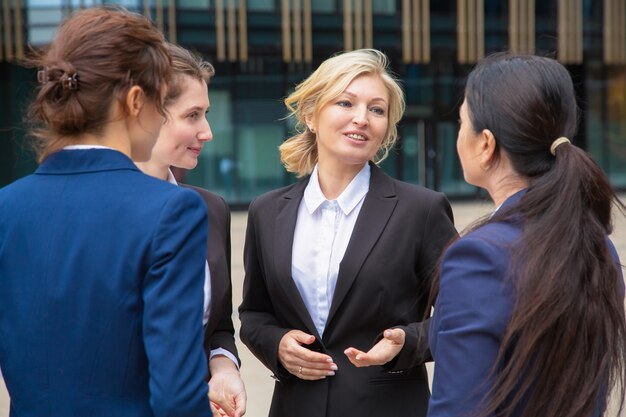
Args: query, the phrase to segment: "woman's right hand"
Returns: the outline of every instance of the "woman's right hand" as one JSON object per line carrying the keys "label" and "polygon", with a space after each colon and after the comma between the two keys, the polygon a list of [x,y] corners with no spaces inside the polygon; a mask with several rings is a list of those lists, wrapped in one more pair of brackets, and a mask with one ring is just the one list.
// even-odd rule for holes
{"label": "woman's right hand", "polygon": [[323,379],[327,376],[333,376],[338,368],[329,355],[312,351],[304,346],[312,344],[315,340],[314,336],[303,332],[299,330],[291,330],[283,336],[279,344],[278,353],[278,357],[281,363],[286,370],[298,378],[305,380],[318,380]]}

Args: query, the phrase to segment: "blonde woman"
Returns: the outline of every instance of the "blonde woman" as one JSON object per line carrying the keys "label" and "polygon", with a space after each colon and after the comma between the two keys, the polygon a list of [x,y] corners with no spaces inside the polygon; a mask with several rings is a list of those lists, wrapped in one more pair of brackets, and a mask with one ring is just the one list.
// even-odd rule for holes
{"label": "blonde woman", "polygon": [[[427,322],[420,322],[425,310],[430,273],[447,242],[456,235],[449,204],[442,194],[394,180],[375,165],[384,159],[397,139],[397,124],[404,111],[403,91],[388,72],[386,55],[376,50],[356,50],[329,58],[284,101],[298,123],[299,132],[280,146],[281,158],[287,170],[304,178],[296,184],[267,193],[254,201],[250,207],[245,249],[245,283],[240,313],[242,340],[273,374],[277,380],[270,412],[271,417],[333,417],[378,415],[425,416],[429,394],[423,362],[429,358]],[[385,338],[375,343],[383,331]]]}
{"label": "blonde woman", "polygon": [[173,166],[186,169],[195,169],[202,147],[213,138],[210,126],[206,118],[210,105],[208,93],[208,83],[214,72],[213,66],[180,46],[167,43],[167,48],[172,60],[172,78],[165,101],[168,118],[160,133],[152,152],[150,160],[137,164],[145,173],[195,191],[201,196],[207,206],[209,226],[208,251],[205,271],[204,304],[204,344],[208,363],[209,393],[214,412],[222,416],[241,417],[246,411],[246,392],[239,371],[239,360],[234,338],[234,329],[232,319],[232,290],[230,264],[230,214],[228,206],[222,197],[201,188],[177,183],[169,167]]}

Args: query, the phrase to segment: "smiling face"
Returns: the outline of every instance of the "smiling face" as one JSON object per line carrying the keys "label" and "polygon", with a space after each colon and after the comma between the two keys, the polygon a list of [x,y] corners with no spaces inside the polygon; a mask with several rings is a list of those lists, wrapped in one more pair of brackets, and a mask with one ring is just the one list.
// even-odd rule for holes
{"label": "smiling face", "polygon": [[206,83],[183,74],[181,81],[182,93],[174,102],[167,106],[169,117],[161,129],[157,142],[152,153],[152,159],[162,165],[173,166],[186,169],[192,169],[196,167],[199,155],[205,142],[212,140],[212,133],[206,117],[210,104],[208,97],[208,88]]}
{"label": "smiling face", "polygon": [[316,133],[318,156],[318,163],[323,164],[354,165],[362,166],[374,157],[380,147],[387,132],[388,122],[389,92],[379,76],[366,74],[355,78],[339,96],[322,107],[316,117],[307,118],[307,126]]}

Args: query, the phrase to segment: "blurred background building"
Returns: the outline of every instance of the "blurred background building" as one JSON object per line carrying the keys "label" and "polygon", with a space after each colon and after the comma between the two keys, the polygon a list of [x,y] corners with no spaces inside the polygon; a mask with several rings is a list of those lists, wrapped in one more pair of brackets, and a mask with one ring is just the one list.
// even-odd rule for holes
{"label": "blurred background building", "polygon": [[[277,148],[294,126],[286,117],[282,99],[322,61],[338,51],[369,47],[383,50],[391,59],[393,70],[404,84],[408,107],[400,127],[401,138],[396,149],[381,166],[395,178],[444,191],[450,198],[475,196],[478,191],[464,182],[455,149],[458,115],[465,77],[477,60],[491,52],[507,50],[553,56],[565,64],[573,77],[582,113],[576,143],[590,152],[617,188],[626,189],[626,0],[121,0],[106,4],[118,4],[150,16],[170,40],[198,52],[215,65],[217,74],[209,88],[211,108],[208,118],[214,132],[214,141],[203,149],[197,169],[176,174],[187,181],[222,194],[234,206],[244,206],[259,194],[295,181],[280,165]],[[35,164],[22,123],[25,105],[31,96],[36,77],[34,70],[21,68],[18,63],[30,46],[42,46],[51,40],[61,19],[74,10],[102,3],[91,0],[0,0],[0,187],[34,170]]]}

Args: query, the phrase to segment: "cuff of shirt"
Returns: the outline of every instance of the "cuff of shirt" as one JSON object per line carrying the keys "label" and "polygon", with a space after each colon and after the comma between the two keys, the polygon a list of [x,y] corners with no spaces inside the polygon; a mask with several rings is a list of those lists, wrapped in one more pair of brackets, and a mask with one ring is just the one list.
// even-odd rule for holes
{"label": "cuff of shirt", "polygon": [[230,352],[223,348],[217,348],[210,351],[210,355],[209,360],[213,358],[213,357],[217,355],[221,355],[225,356],[231,360],[232,361],[233,361],[239,371],[239,366],[237,358]]}

